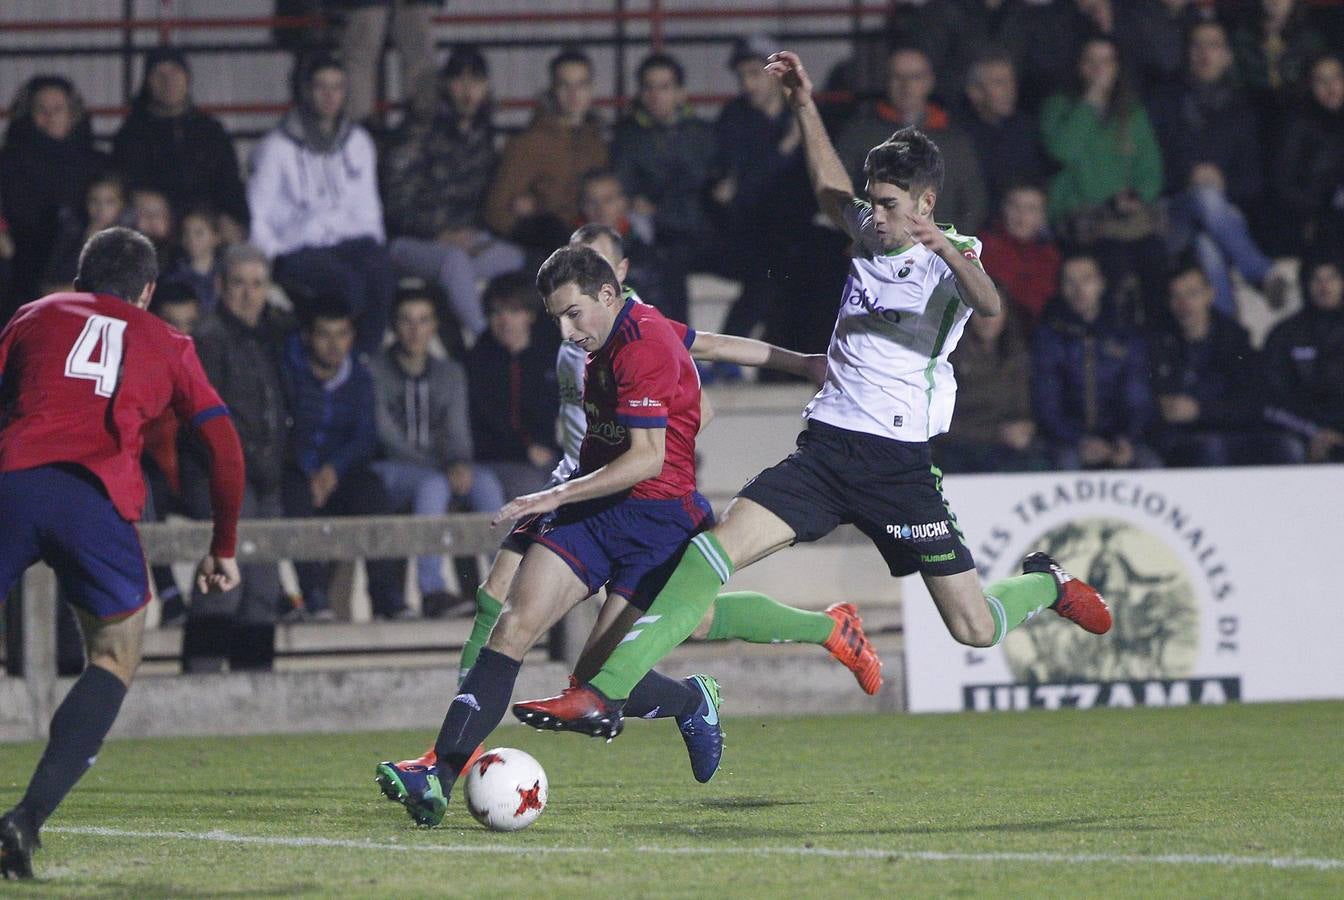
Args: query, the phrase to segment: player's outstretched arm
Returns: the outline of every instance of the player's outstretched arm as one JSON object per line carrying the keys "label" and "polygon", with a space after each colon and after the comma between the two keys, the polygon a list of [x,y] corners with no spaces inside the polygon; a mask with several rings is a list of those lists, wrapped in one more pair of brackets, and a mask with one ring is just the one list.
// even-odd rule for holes
{"label": "player's outstretched arm", "polygon": [[240,575],[235,559],[237,524],[241,508],[245,476],[242,449],[237,432],[227,415],[216,415],[198,425],[198,431],[209,452],[210,462],[210,493],[214,528],[210,550],[197,566],[196,585],[202,593],[227,591],[239,585]]}
{"label": "player's outstretched arm", "polygon": [[913,213],[907,215],[907,232],[913,241],[923,244],[942,259],[951,270],[956,279],[958,290],[963,302],[974,311],[983,315],[996,316],[1001,312],[1002,301],[998,290],[973,251],[963,251],[958,249],[928,216],[922,216]]}
{"label": "player's outstretched arm", "polygon": [[723,362],[775,370],[802,377],[819,384],[824,380],[825,366],[825,356],[821,354],[804,354],[789,350],[758,340],[739,336],[698,331],[689,350],[693,358],[700,361]]}
{"label": "player's outstretched arm", "polygon": [[801,131],[807,168],[820,208],[841,230],[846,227],[842,212],[855,196],[853,185],[826,131],[813,97],[813,84],[798,55],[790,51],[781,51],[771,55],[765,69],[781,80],[787,100],[793,108]]}
{"label": "player's outstretched arm", "polygon": [[665,455],[666,428],[629,427],[630,448],[604,466],[585,476],[568,481],[549,489],[515,498],[500,509],[492,521],[496,524],[534,514],[549,512],[563,505],[580,502],[625,491],[642,481],[655,477],[662,471]]}

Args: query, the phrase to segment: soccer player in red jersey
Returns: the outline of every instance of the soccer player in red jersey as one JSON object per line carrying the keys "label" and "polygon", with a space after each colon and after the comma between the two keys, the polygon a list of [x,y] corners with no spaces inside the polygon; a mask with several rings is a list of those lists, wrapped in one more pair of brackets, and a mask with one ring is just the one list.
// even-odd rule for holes
{"label": "soccer player in red jersey", "polygon": [[201,591],[228,591],[239,583],[234,544],[244,478],[241,447],[225,406],[206,378],[191,340],[146,311],[158,276],[154,246],[129,228],[110,228],[92,236],[81,253],[75,293],[57,293],[22,307],[0,335],[0,523],[0,600],[28,567],[41,559],[55,569],[64,596],[80,618],[90,663],[52,716],[47,747],[21,801],[0,818],[0,876],[31,878],[31,857],[42,825],[94,760],[116,716],[140,660],[146,605],[150,598],[145,563],[133,522],[140,518],[146,491],[140,467],[144,427],[167,409],[196,428],[210,451],[214,534],[209,551],[196,568],[196,584]]}
{"label": "soccer player in red jersey", "polygon": [[[450,705],[435,746],[437,766],[382,764],[378,778],[419,824],[436,825],[442,820],[451,788],[472,753],[504,717],[524,655],[566,612],[605,585],[609,596],[576,671],[594,668],[639,618],[690,538],[713,522],[711,507],[695,488],[694,441],[700,425],[700,384],[682,336],[655,308],[626,298],[609,263],[587,246],[558,249],[539,270],[536,285],[564,337],[589,353],[583,398],[589,422],[576,476],[551,488],[512,500],[497,513],[496,522],[532,517],[524,533],[528,545],[499,620]],[[683,682],[650,671],[642,684],[644,706],[681,713],[716,708],[709,684]],[[717,711],[707,725],[718,742]]]}

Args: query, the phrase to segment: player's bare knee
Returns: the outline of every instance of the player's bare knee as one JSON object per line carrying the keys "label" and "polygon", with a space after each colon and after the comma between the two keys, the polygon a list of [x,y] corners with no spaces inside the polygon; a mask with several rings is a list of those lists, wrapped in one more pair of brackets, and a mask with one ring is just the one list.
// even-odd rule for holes
{"label": "player's bare knee", "polygon": [[993,620],[987,617],[983,619],[976,617],[958,617],[947,622],[949,631],[954,640],[964,645],[983,648],[993,646],[995,633]]}

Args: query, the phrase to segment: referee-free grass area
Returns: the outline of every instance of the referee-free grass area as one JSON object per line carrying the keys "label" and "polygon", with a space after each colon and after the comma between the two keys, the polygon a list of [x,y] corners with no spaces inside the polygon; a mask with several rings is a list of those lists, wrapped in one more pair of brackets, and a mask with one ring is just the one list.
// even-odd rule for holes
{"label": "referee-free grass area", "polygon": [[[373,785],[374,763],[422,751],[428,733],[396,733],[113,741],[45,829],[36,882],[5,885],[6,895],[67,897],[292,896],[789,896],[1344,896],[1344,703],[914,716],[900,714],[760,719],[732,718],[729,696],[725,766],[708,786],[693,781],[673,722],[635,722],[611,745],[573,735],[503,727],[489,744],[521,747],[540,759],[550,778],[550,804],[535,827],[515,834],[494,834],[477,827],[455,796],[444,828],[420,830]],[[32,744],[0,746],[0,804],[17,797],[41,749]]]}

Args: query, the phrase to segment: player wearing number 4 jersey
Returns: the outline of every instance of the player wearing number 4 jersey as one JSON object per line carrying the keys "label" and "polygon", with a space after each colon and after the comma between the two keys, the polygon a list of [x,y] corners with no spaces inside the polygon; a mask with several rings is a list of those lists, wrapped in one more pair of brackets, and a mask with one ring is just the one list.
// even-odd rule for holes
{"label": "player wearing number 4 jersey", "polygon": [[94,234],[81,253],[75,293],[55,294],[24,306],[0,335],[0,602],[24,570],[41,559],[54,568],[64,596],[80,616],[90,665],[73,685],[51,720],[48,744],[22,799],[0,819],[0,876],[31,878],[31,859],[43,823],[94,760],[138,666],[149,591],[144,560],[134,526],[144,505],[145,489],[139,466],[145,425],[169,409],[198,430],[211,455],[210,486],[215,528],[209,552],[197,567],[196,584],[202,592],[230,590],[239,583],[234,541],[243,485],[242,449],[223,403],[206,378],[191,341],[146,311],[157,274],[154,248],[146,238],[128,229],[114,228]]}
{"label": "player wearing number 4 jersey", "polygon": [[783,51],[772,56],[766,70],[781,79],[802,133],[809,174],[822,210],[854,240],[855,250],[829,352],[826,382],[805,412],[808,424],[793,455],[749,481],[713,529],[695,536],[679,565],[648,609],[647,624],[612,653],[596,677],[553,698],[516,704],[515,713],[561,729],[609,737],[620,731],[620,706],[643,673],[688,636],[733,571],[797,542],[815,541],[845,522],[855,524],[874,542],[894,577],[920,572],[953,638],[982,648],[1000,642],[1007,631],[1048,607],[1094,634],[1110,630],[1111,616],[1101,596],[1041,553],[1026,557],[1023,574],[982,587],[956,521],[941,495],[941,474],[931,464],[928,440],[949,428],[956,388],[948,358],[970,314],[998,315],[1001,300],[978,260],[979,242],[933,224],[931,217],[944,171],[938,147],[916,128],[904,128],[870,151],[865,164],[867,200],[858,200],[813,103],[811,82],[797,55]]}

